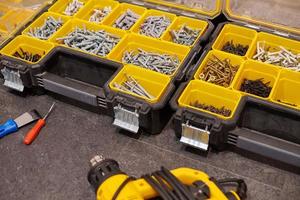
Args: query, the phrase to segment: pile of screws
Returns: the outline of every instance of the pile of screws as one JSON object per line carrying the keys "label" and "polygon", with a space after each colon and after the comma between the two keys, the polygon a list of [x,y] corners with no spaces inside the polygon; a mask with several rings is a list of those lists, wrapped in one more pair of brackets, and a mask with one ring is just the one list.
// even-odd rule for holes
{"label": "pile of screws", "polygon": [[147,17],[143,24],[141,25],[139,33],[143,35],[144,35],[156,38],[160,38],[161,36],[171,23],[171,21],[168,17],[164,16],[149,16],[151,17]]}
{"label": "pile of screws", "polygon": [[132,64],[148,69],[164,74],[168,75],[172,75],[176,70],[180,64],[180,60],[179,59],[176,55],[174,56],[169,55],[165,54],[160,54],[152,52],[148,52],[143,50],[139,48],[135,51],[128,51],[123,54],[122,62],[128,64]]}
{"label": "pile of screws", "polygon": [[209,59],[207,63],[202,72],[199,76],[199,79],[205,81],[218,85],[225,87],[229,87],[229,86],[232,82],[238,70],[239,66],[233,66],[228,58],[223,60],[223,61],[218,58],[217,56],[213,55],[212,54],[212,58]]}
{"label": "pile of screws", "polygon": [[152,99],[155,97],[153,96],[147,92],[143,86],[141,86],[137,80],[131,76],[127,74],[125,74],[127,80],[121,84],[115,83],[114,82],[114,87],[115,87],[123,91],[127,92],[131,92],[135,94],[146,98]]}
{"label": "pile of screws", "polygon": [[270,82],[268,82],[264,83],[264,79],[262,77],[261,79],[253,80],[244,79],[240,89],[241,91],[255,95],[265,98],[267,98],[270,94],[272,89],[273,88],[269,86],[270,84]]}
{"label": "pile of screws", "polygon": [[185,25],[182,25],[179,30],[172,30],[170,31],[172,38],[173,42],[179,44],[189,46],[193,45],[197,38],[200,32],[200,30],[195,30]]}
{"label": "pile of screws", "polygon": [[84,3],[79,1],[80,0],[74,0],[68,4],[64,12],[64,14],[68,16],[72,16],[78,12],[80,8],[82,8],[84,5]]}
{"label": "pile of screws", "polygon": [[280,45],[278,49],[275,48],[271,49],[271,47],[267,47],[265,41],[262,41],[257,43],[257,54],[253,56],[253,59],[258,60],[262,62],[271,64],[279,66],[293,70],[300,72],[300,53],[296,54],[292,52],[281,46]]}
{"label": "pile of screws", "polygon": [[50,16],[45,19],[44,25],[40,26],[42,27],[31,28],[27,34],[32,37],[39,38],[37,39],[47,40],[52,35],[63,25],[63,22],[60,17],[58,20],[55,19],[51,16]]}
{"label": "pile of screws", "polygon": [[100,23],[110,12],[111,14],[112,8],[111,6],[107,6],[102,9],[94,9],[94,11],[90,18],[89,17],[89,22],[91,22]]}
{"label": "pile of screws", "polygon": [[214,106],[201,103],[200,103],[197,101],[193,103],[191,103],[191,106],[201,109],[209,111],[213,113],[214,113],[225,116],[225,117],[229,117],[231,114],[231,110],[224,108],[226,107],[218,108],[214,107]]}
{"label": "pile of screws", "polygon": [[235,45],[232,40],[230,41],[229,41],[222,47],[222,51],[223,51],[237,55],[244,56],[249,48],[249,46],[248,45],[244,45],[238,44]]}
{"label": "pile of screws", "polygon": [[136,22],[140,17],[141,16],[137,14],[129,9],[127,9],[127,11],[118,18],[115,22],[113,26],[114,27],[124,30],[129,30]]}
{"label": "pile of screws", "polygon": [[120,38],[103,30],[95,31],[90,31],[85,28],[83,29],[77,28],[67,36],[63,38],[58,38],[57,40],[59,41],[63,41],[64,44],[70,47],[80,49],[89,53],[98,55],[103,57],[109,54],[113,48],[117,45],[120,40]]}
{"label": "pile of screws", "polygon": [[[36,62],[40,60],[42,56],[38,54],[35,54],[24,51],[21,47],[20,50],[20,51],[21,52],[17,51],[12,55],[15,57],[25,60],[32,62]],[[45,55],[45,51],[43,54]]]}

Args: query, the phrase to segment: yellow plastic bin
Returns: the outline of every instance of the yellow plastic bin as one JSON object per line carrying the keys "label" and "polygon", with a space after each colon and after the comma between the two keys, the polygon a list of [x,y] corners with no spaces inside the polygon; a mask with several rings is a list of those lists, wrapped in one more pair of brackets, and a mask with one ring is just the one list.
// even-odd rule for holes
{"label": "yellow plastic bin", "polygon": [[58,0],[54,5],[49,8],[49,11],[58,13],[64,15],[77,17],[77,16],[79,13],[84,7],[88,2],[90,0],[77,0],[82,3],[82,6],[77,7],[72,14],[69,14],[65,12],[67,8],[74,0]]}

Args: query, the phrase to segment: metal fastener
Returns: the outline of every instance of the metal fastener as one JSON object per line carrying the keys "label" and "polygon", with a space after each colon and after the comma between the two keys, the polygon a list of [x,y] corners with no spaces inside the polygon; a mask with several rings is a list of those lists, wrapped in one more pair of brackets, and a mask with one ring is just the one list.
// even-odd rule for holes
{"label": "metal fastener", "polygon": [[120,16],[115,22],[112,26],[123,30],[129,30],[136,22],[140,17],[140,15],[136,14],[136,13],[129,9],[127,9],[127,11]]}
{"label": "metal fastener", "polygon": [[139,32],[140,34],[156,38],[160,38],[161,36],[166,30],[171,23],[171,21],[168,17],[164,16],[150,16],[148,17],[147,17],[143,24],[140,26],[140,30]]}
{"label": "metal fastener", "polygon": [[84,6],[84,3],[78,0],[74,0],[68,4],[64,12],[63,13],[68,16],[72,16],[77,13],[80,9],[81,8]]}
{"label": "metal fastener", "polygon": [[235,44],[234,44],[233,40],[226,42],[222,48],[222,52],[223,51],[237,55],[244,56],[249,48],[249,45]]}
{"label": "metal fastener", "polygon": [[231,110],[224,107],[220,108],[218,108],[214,106],[203,103],[198,102],[200,101],[194,101],[196,102],[191,102],[190,106],[195,107],[201,109],[206,110],[213,113],[225,116],[225,117],[229,117],[230,116],[232,112]]}
{"label": "metal fastener", "polygon": [[269,86],[270,84],[270,82],[268,82],[264,83],[264,79],[262,78],[254,80],[244,79],[241,85],[241,86],[240,90],[247,93],[255,95],[266,98],[270,95],[272,89],[273,88]]}
{"label": "metal fastener", "polygon": [[111,6],[107,6],[102,9],[95,9],[93,10],[93,14],[90,16],[89,21],[91,22],[100,23],[108,14],[112,12],[112,8]]}
{"label": "metal fastener", "polygon": [[189,46],[193,45],[196,40],[197,39],[199,35],[201,30],[197,29],[193,29],[189,27],[185,24],[183,24],[180,28],[179,30],[171,30],[170,32],[172,39],[173,42],[179,44]]}
{"label": "metal fastener", "polygon": [[[40,60],[42,56],[42,55],[38,54],[35,54],[25,51],[21,48],[18,48],[20,49],[16,51],[13,55],[15,57],[31,62],[36,62]],[[43,52],[43,54],[44,56],[45,54],[45,52]]]}

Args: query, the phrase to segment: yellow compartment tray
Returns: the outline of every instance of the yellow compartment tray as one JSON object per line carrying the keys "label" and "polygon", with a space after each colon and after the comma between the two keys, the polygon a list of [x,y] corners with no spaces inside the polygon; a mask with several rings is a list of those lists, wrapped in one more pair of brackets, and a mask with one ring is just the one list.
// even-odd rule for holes
{"label": "yellow compartment tray", "polygon": [[64,15],[77,17],[77,16],[79,13],[89,1],[90,0],[78,0],[78,1],[83,3],[83,6],[76,10],[76,12],[72,15],[68,15],[65,13],[66,9],[70,3],[71,3],[75,0],[59,0],[53,4],[49,9],[49,11],[58,13]]}

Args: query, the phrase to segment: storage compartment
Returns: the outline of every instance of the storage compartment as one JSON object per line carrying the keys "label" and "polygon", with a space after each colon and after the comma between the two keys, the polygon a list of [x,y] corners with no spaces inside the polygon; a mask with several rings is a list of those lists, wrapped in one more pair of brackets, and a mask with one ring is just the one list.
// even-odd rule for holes
{"label": "storage compartment", "polygon": [[[185,89],[179,98],[178,103],[180,107],[189,108],[195,109],[218,117],[222,119],[228,119],[232,118],[236,110],[242,95],[238,92],[234,91],[210,84],[197,80],[192,80]],[[201,107],[208,107],[212,106],[214,108],[205,109],[197,107],[197,103],[198,105],[202,104]],[[220,110],[214,112],[212,110]]]}
{"label": "storage compartment", "polygon": [[[77,17],[77,15],[89,1],[90,0],[58,0],[54,5],[49,8],[49,11],[58,13],[64,15],[70,16],[74,16]],[[77,1],[80,4],[73,3]]]}
{"label": "storage compartment", "polygon": [[[246,48],[247,46],[247,50],[242,54],[243,51],[238,55],[243,56],[248,56],[250,49],[250,48],[254,43],[257,36],[257,35],[256,31],[248,28],[244,28],[244,27],[231,24],[226,24],[218,36],[212,47],[215,50],[220,50],[224,51],[229,52],[224,49],[225,45],[231,44],[237,47],[237,45],[241,45]],[[233,53],[237,55],[239,54],[235,53]]]}
{"label": "storage compartment", "polygon": [[34,13],[34,11],[33,10],[17,8],[11,8],[5,15],[0,18],[0,30],[9,32],[10,33],[16,30],[17,28],[18,27],[29,19]]}
{"label": "storage compartment", "polygon": [[[122,92],[136,97],[141,98],[151,103],[155,103],[159,102],[161,97],[164,93],[171,80],[170,77],[163,75],[159,73],[144,69],[131,65],[126,65],[109,84],[110,88],[116,91]],[[143,95],[137,95],[141,93]],[[133,85],[133,87],[130,86]]]}
{"label": "storage compartment", "polygon": [[[26,36],[18,36],[7,45],[1,50],[1,54],[3,54],[7,56],[17,58],[17,59],[25,61],[30,64],[33,64],[38,62],[45,57],[45,55],[49,53],[54,47],[54,45],[50,43]],[[35,55],[39,55],[39,57],[33,58]],[[16,56],[16,53],[20,55],[21,56]],[[24,57],[24,60],[19,57]],[[28,53],[25,56],[24,54]]]}
{"label": "storage compartment", "polygon": [[296,72],[288,71],[283,70],[280,74],[278,81],[274,89],[274,92],[271,98],[274,102],[287,106],[294,108],[300,109],[300,93],[298,92],[300,88],[300,74]]}
{"label": "storage compartment", "polygon": [[[56,13],[46,12],[37,19],[21,33],[24,35],[26,35],[39,39],[46,40],[50,40],[54,35],[69,19],[70,18]],[[48,35],[42,34],[41,35],[41,31],[38,33],[34,34],[38,30],[42,30],[40,29],[42,28],[46,31],[42,31],[44,33],[50,32],[51,33],[49,30],[53,30],[53,33]],[[54,21],[48,21],[48,19],[50,18],[52,20],[56,20],[53,22]],[[50,25],[46,25],[46,22],[47,20]],[[51,26],[51,28],[43,28],[47,26],[47,27]]]}
{"label": "storage compartment", "polygon": [[[182,29],[184,30],[185,26],[186,27],[190,30],[186,30],[186,33],[189,33],[191,31],[195,31],[199,33],[197,34],[191,34],[189,35],[194,35],[189,40],[191,41],[190,44],[186,45],[191,47],[195,45],[196,43],[205,32],[207,30],[208,26],[208,22],[191,18],[180,16],[181,17],[177,17],[175,21],[164,34],[161,38],[166,41],[170,41],[177,44],[181,44],[185,45],[184,40],[186,39],[178,40],[176,42],[176,37],[185,37],[183,36],[179,36],[183,33],[178,32]],[[176,36],[172,32],[176,32]]]}
{"label": "storage compartment", "polygon": [[98,1],[100,0],[90,0],[84,7],[84,8],[80,10],[76,16],[78,18],[91,22],[91,16],[93,16],[94,15],[96,10],[100,10],[103,11],[103,9],[109,8],[111,9],[110,12],[105,15],[102,16],[98,21],[94,21],[94,23],[101,24],[119,5],[120,4],[116,1],[106,0]]}
{"label": "storage compartment", "polygon": [[242,91],[244,94],[255,96],[259,98],[268,98],[272,92],[274,88],[273,88],[277,80],[277,79],[279,72],[278,68],[272,66],[272,65],[260,63],[255,61],[246,61],[243,65],[240,72],[237,74],[238,78],[234,81],[233,85],[233,89],[241,91],[242,85],[246,83],[248,79],[248,81],[260,81],[270,88],[270,90],[268,91],[260,91],[266,89],[262,88],[258,88],[262,85],[260,84],[253,84],[252,88],[246,90],[250,90],[254,89],[256,91],[260,92],[265,93],[265,96],[260,96],[252,94],[248,92],[244,92]]}
{"label": "storage compartment", "polygon": [[[103,21],[103,24],[114,27],[123,29],[124,30],[128,30],[128,31],[132,30],[134,26],[142,17],[146,11],[147,9],[143,7],[134,5],[132,4],[122,3]],[[125,16],[127,16],[127,11],[133,12],[131,13],[133,14],[139,16],[133,19],[132,20],[132,16],[129,17],[130,19],[125,20]],[[122,23],[124,22],[123,20],[129,21],[126,23]],[[114,26],[116,25],[116,23],[121,25]]]}
{"label": "storage compartment", "polygon": [[[194,79],[197,79],[225,87],[231,87],[235,77],[236,77],[240,67],[244,61],[245,60],[241,57],[223,52],[215,50],[211,50],[206,56],[199,67],[194,76]],[[216,63],[220,63],[221,64],[216,64]]]}

